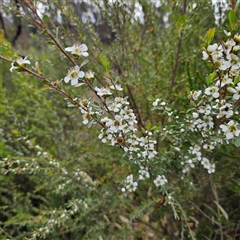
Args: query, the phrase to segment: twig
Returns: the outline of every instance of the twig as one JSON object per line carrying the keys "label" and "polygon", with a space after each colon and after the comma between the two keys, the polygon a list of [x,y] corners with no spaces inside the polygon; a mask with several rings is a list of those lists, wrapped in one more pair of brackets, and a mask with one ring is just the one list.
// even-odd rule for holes
{"label": "twig", "polygon": [[[210,182],[213,193],[214,196],[217,203],[219,204],[219,199],[215,184],[214,183],[210,174]],[[224,240],[223,232],[223,228],[221,222],[219,222],[220,233],[221,235],[221,240]],[[220,221],[221,216],[219,208],[217,207],[218,220]]]}

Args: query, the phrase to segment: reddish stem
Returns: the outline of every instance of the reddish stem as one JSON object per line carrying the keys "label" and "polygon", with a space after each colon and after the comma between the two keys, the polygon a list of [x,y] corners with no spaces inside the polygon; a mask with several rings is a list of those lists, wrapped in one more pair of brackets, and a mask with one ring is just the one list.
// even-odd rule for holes
{"label": "reddish stem", "polygon": [[231,0],[232,10],[236,9],[235,8],[235,1],[233,0]]}

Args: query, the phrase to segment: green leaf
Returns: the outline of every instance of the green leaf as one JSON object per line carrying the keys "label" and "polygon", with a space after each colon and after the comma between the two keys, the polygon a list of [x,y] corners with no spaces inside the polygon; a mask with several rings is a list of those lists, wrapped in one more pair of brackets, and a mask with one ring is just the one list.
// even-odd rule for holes
{"label": "green leaf", "polygon": [[109,72],[110,68],[110,63],[107,59],[106,56],[100,55],[100,61],[106,71]]}
{"label": "green leaf", "polygon": [[56,44],[52,41],[47,41],[47,44],[51,45],[55,45]]}
{"label": "green leaf", "polygon": [[214,202],[217,206],[224,216],[227,221],[229,218],[227,213],[218,202],[214,201]]}
{"label": "green leaf", "polygon": [[154,99],[155,98],[151,95],[147,97],[148,101],[153,101]]}
{"label": "green leaf", "polygon": [[149,131],[150,130],[152,125],[151,126],[151,122],[148,122],[147,126],[146,127],[147,130]]}
{"label": "green leaf", "polygon": [[0,54],[6,57],[12,57],[13,55],[13,50],[10,43],[5,39],[4,32],[1,28],[0,30]]}
{"label": "green leaf", "polygon": [[94,122],[92,119],[88,124],[87,127],[90,128],[91,128]]}
{"label": "green leaf", "polygon": [[38,36],[36,34],[32,33],[30,33],[30,36],[34,39],[38,39]]}
{"label": "green leaf", "polygon": [[153,128],[152,126],[152,129],[154,132],[159,130],[158,126],[154,126]]}
{"label": "green leaf", "polygon": [[89,61],[90,60],[86,59],[81,63],[80,68],[88,63]]}
{"label": "green leaf", "polygon": [[240,147],[240,137],[236,138],[235,137],[232,141],[232,145],[233,143],[236,147]]}
{"label": "green leaf", "polygon": [[47,21],[49,20],[49,16],[45,14],[42,19],[43,22],[46,26]]}
{"label": "green leaf", "polygon": [[231,28],[231,30],[235,30],[236,22],[236,14],[235,10],[230,10],[228,14],[228,18]]}
{"label": "green leaf", "polygon": [[204,42],[205,42],[205,39],[201,36],[199,36],[199,39]]}
{"label": "green leaf", "polygon": [[209,29],[206,34],[205,37],[205,38],[207,41],[208,45],[211,43],[214,37],[216,30],[216,28],[211,28],[213,29]]}
{"label": "green leaf", "polygon": [[207,86],[208,86],[212,85],[213,81],[214,80],[216,76],[216,72],[212,72],[214,73],[209,74],[207,78],[206,79]]}
{"label": "green leaf", "polygon": [[234,82],[235,86],[239,81],[240,83],[240,76],[238,76],[234,78]]}

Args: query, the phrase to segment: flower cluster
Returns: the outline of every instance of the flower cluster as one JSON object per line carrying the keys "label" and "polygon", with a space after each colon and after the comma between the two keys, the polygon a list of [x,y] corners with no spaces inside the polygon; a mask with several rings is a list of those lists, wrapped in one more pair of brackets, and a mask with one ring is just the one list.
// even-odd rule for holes
{"label": "flower cluster", "polygon": [[[201,163],[206,170],[207,168],[208,173],[210,174],[215,172],[215,164],[211,164],[211,162],[207,158],[202,156],[202,150],[200,146],[196,144],[194,146],[190,146],[188,150],[188,154],[186,155],[184,160],[182,163],[182,165],[184,165],[183,173],[187,173],[191,168],[195,168],[195,164],[197,164],[198,162],[202,162]],[[213,150],[213,146],[211,144],[211,146]],[[206,144],[202,145],[205,146],[206,146]]]}
{"label": "flower cluster", "polygon": [[[179,122],[179,116],[173,108],[169,106],[157,96],[152,102],[153,109],[161,110],[168,118],[168,122],[171,122],[173,129],[169,129],[165,127],[160,130],[166,138],[171,141],[174,148],[180,151],[181,145],[177,146],[184,134],[187,136],[188,132],[197,133],[201,138],[191,143],[182,161],[183,169],[184,173],[195,167],[198,162],[210,173],[215,172],[215,164],[211,162],[208,153],[214,149],[217,145],[240,136],[239,124],[237,120],[238,112],[236,110],[239,105],[240,93],[240,82],[239,78],[240,70],[240,60],[239,56],[240,48],[240,36],[236,34],[232,38],[220,44],[215,43],[204,48],[203,53],[203,60],[211,63],[214,67],[214,71],[207,77],[207,86],[204,90],[192,91],[189,95],[189,99],[194,106],[186,115],[184,120],[179,124],[178,129],[174,124]],[[91,79],[94,79],[94,74],[91,70],[84,72],[81,68],[87,63],[87,59],[80,65],[76,65],[68,70],[67,75],[63,78],[64,82],[76,87],[83,85],[88,85],[95,94],[99,100],[99,106],[90,99],[82,98],[83,99],[75,98],[67,104],[70,107],[78,107],[83,115],[83,124],[90,126],[97,123],[102,126],[98,138],[104,143],[120,147],[129,156],[129,160],[139,167],[137,180],[134,180],[133,174],[129,175],[125,181],[126,186],[122,189],[132,192],[136,190],[138,185],[139,181],[150,178],[149,167],[149,163],[153,161],[157,155],[157,151],[155,150],[156,140],[154,140],[154,131],[145,131],[144,135],[139,137],[137,133],[137,118],[127,98],[121,96],[122,86],[109,79],[111,83],[104,86],[99,86],[93,85]],[[70,52],[75,58],[84,57],[88,56],[88,47],[84,44],[75,44],[71,47],[64,48],[66,52]],[[25,58],[18,58],[12,65],[11,70],[20,69],[31,62]],[[157,187],[166,184],[167,180],[164,175],[158,175],[153,182]]]}
{"label": "flower cluster", "polygon": [[[142,180],[151,177],[146,166],[148,161],[154,159],[157,153],[155,147],[156,142],[153,138],[153,132],[146,131],[145,136],[139,137],[136,135],[137,129],[136,127],[137,123],[137,119],[135,114],[131,108],[127,98],[120,96],[123,89],[121,85],[112,82],[112,85],[108,86],[94,88],[95,93],[100,100],[99,106],[94,105],[91,100],[85,99],[80,99],[76,98],[74,99],[83,115],[83,124],[88,124],[90,127],[92,124],[99,123],[102,127],[98,137],[102,142],[114,146],[118,146],[122,148],[124,152],[128,154],[130,161],[139,165],[139,175],[138,180]],[[85,73],[81,70],[79,66],[75,66],[69,70],[67,76],[63,79],[67,84],[70,80],[72,86],[79,86],[85,83],[84,76],[86,79],[94,77],[93,73],[89,71]],[[87,51],[88,49],[85,44],[80,45],[74,45],[73,47],[69,47],[65,49],[75,56],[87,56]],[[137,187],[137,182],[132,181],[133,175],[132,178],[128,177],[126,189],[130,192],[135,191]],[[72,107],[77,105],[69,102],[68,106]],[[144,163],[144,168],[141,164]]]}
{"label": "flower cluster", "polygon": [[126,188],[122,188],[122,192],[125,192],[126,190],[130,192],[134,192],[137,188],[138,184],[139,183],[135,181],[134,183],[133,176],[132,174],[128,176],[125,181],[126,183]]}
{"label": "flower cluster", "polygon": [[[130,104],[127,100],[127,98],[123,98],[119,97],[112,98],[113,94],[110,89],[115,89],[115,91],[121,91],[122,87],[119,85],[114,87],[113,85],[109,87],[95,88],[98,96],[102,98],[105,104],[103,113],[102,113],[100,121],[103,127],[98,137],[103,143],[108,143],[113,146],[118,145],[129,155],[129,159],[140,166],[139,175],[138,179],[141,180],[151,177],[150,176],[147,168],[140,165],[143,163],[145,164],[156,156],[157,152],[155,151],[155,147],[156,141],[152,139],[152,132],[147,132],[146,130],[145,136],[139,137],[136,135],[137,127],[136,129],[137,119],[133,111],[129,106]],[[137,182],[133,182],[132,177],[129,177],[126,182],[127,184],[126,189],[130,192],[135,191],[137,187]],[[108,113],[107,117],[104,113]]]}
{"label": "flower cluster", "polygon": [[201,133],[203,139],[200,146],[198,146],[196,151],[190,151],[190,154],[196,154],[197,157],[193,158],[187,156],[185,168],[183,171],[186,172],[189,167],[194,167],[194,163],[196,160],[200,161],[204,168],[208,169],[208,173],[213,173],[215,170],[215,164],[210,164],[208,158],[202,156],[202,152],[212,150],[216,147],[217,144],[222,144],[224,140],[227,144],[232,139],[238,137],[240,133],[239,128],[239,124],[237,120],[239,114],[237,110],[236,110],[239,105],[238,101],[240,97],[239,93],[240,89],[239,77],[240,73],[240,60],[239,56],[240,48],[240,37],[238,33],[230,39],[220,44],[215,43],[203,49],[203,61],[209,61],[214,67],[214,72],[208,76],[208,87],[202,92],[201,90],[197,91],[192,91],[189,96],[189,99],[194,103],[194,109],[192,112],[192,117],[188,119],[189,127],[191,131]]}
{"label": "flower cluster", "polygon": [[191,124],[192,131],[201,130],[203,134],[209,134],[216,126],[214,123],[214,118],[220,119],[221,122],[220,129],[227,140],[234,138],[235,136],[239,136],[239,132],[236,121],[229,118],[236,118],[239,112],[233,110],[239,105],[238,101],[240,97],[239,93],[240,89],[239,77],[240,73],[240,60],[239,56],[240,48],[240,37],[237,33],[233,38],[219,44],[216,43],[205,48],[203,52],[203,60],[207,60],[214,65],[215,71],[209,76],[210,84],[205,90],[203,94],[199,91],[191,92],[189,98],[194,101],[196,110],[193,114],[193,120],[190,122]]}
{"label": "flower cluster", "polygon": [[[236,138],[240,136],[239,113],[236,109],[239,107],[240,91],[240,60],[239,56],[240,50],[240,36],[237,34],[232,37],[233,38],[219,44],[208,45],[203,51],[203,60],[211,63],[215,70],[207,78],[207,87],[203,90],[191,91],[188,98],[194,107],[187,111],[184,118],[178,121],[178,113],[171,110],[171,107],[157,95],[155,98],[149,98],[152,102],[153,110],[160,110],[166,116],[168,116],[168,122],[175,121],[176,125],[171,125],[170,129],[166,126],[161,129],[162,133],[171,141],[175,148],[183,147],[185,153],[182,157],[183,173],[188,172],[191,168],[195,168],[199,162],[210,174],[215,172],[215,163],[213,163],[210,156],[210,152],[215,149],[218,144],[228,143]],[[190,145],[186,152],[185,147],[181,145],[181,139],[184,138],[177,133],[183,133],[188,137],[195,133],[197,138],[189,141]],[[175,131],[173,130],[175,126]]]}

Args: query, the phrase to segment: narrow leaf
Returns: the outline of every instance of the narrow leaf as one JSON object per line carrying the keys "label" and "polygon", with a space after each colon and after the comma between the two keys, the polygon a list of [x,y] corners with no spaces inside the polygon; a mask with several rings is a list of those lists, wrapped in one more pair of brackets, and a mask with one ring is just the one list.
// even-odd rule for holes
{"label": "narrow leaf", "polygon": [[42,19],[43,22],[46,26],[47,21],[49,20],[49,16],[45,14]]}
{"label": "narrow leaf", "polygon": [[88,63],[89,61],[90,60],[86,59],[81,63],[80,68]]}
{"label": "narrow leaf", "polygon": [[51,45],[55,45],[56,44],[52,41],[47,41],[47,44]]}
{"label": "narrow leaf", "polygon": [[235,30],[236,18],[236,14],[235,10],[230,10],[228,16],[229,22],[232,30]]}
{"label": "narrow leaf", "polygon": [[211,28],[213,29],[209,29],[206,34],[205,37],[207,41],[208,45],[212,42],[213,39],[215,34],[216,28]]}
{"label": "narrow leaf", "polygon": [[214,202],[217,206],[224,216],[227,221],[229,218],[227,213],[218,202],[214,201]]}

